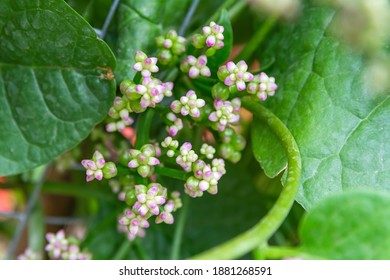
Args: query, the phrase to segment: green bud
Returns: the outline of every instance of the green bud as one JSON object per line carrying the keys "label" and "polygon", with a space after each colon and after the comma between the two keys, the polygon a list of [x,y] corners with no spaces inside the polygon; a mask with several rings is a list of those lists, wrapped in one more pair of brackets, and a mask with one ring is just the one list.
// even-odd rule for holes
{"label": "green bud", "polygon": [[155,147],[151,144],[146,144],[142,146],[140,150],[141,153],[148,156],[149,157],[151,157],[155,156]]}
{"label": "green bud", "polygon": [[225,101],[226,100],[229,98],[229,87],[220,82],[216,84],[212,87],[212,95],[214,99],[220,99]]}
{"label": "green bud", "polygon": [[179,43],[175,43],[172,47],[171,50],[174,55],[179,56],[185,53],[186,52],[186,48],[184,44]]}
{"label": "green bud", "polygon": [[102,169],[104,179],[110,179],[116,176],[117,174],[117,169],[115,163],[111,162],[106,162]]}
{"label": "green bud", "polygon": [[132,160],[132,156],[130,155],[129,150],[126,150],[120,154],[119,160],[120,164],[121,164],[127,167],[128,163]]}
{"label": "green bud", "polygon": [[151,167],[148,165],[142,165],[137,168],[137,172],[140,173],[138,174],[144,178],[146,178],[149,174],[151,170]]}
{"label": "green bud", "polygon": [[131,91],[135,91],[135,85],[132,80],[125,80],[121,82],[120,86],[120,90],[123,95],[127,94],[126,93],[126,92]]}
{"label": "green bud", "polygon": [[231,162],[236,163],[241,159],[241,153],[237,151],[233,152],[233,153],[229,159]]}
{"label": "green bud", "polygon": [[176,31],[175,30],[171,30],[167,33],[166,38],[167,39],[172,39],[170,40],[175,41],[178,37],[178,35]]}
{"label": "green bud", "polygon": [[227,144],[229,143],[225,143],[221,145],[220,145],[219,149],[219,153],[223,156],[222,157],[226,159],[230,159],[230,158],[235,151],[231,144]]}
{"label": "green bud", "polygon": [[128,190],[125,195],[125,200],[126,204],[130,205],[128,206],[133,206],[136,201],[137,201],[136,194],[134,188],[133,188],[129,190]]}
{"label": "green bud", "polygon": [[214,48],[210,48],[205,52],[206,56],[208,56],[209,57],[214,55],[216,51],[216,49]]}
{"label": "green bud", "polygon": [[191,41],[192,45],[196,48],[200,49],[204,47],[205,45],[206,40],[205,36],[204,36],[200,34],[196,34],[192,36]]}
{"label": "green bud", "polygon": [[236,134],[231,140],[231,144],[236,151],[241,151],[245,148],[246,144],[246,140],[242,135]]}
{"label": "green bud", "polygon": [[163,44],[165,39],[164,36],[159,36],[154,40],[156,40],[156,44],[158,47],[162,47]]}
{"label": "green bud", "polygon": [[227,69],[225,65],[221,66],[220,66],[217,72],[217,75],[220,81],[223,82],[224,82],[224,81],[230,74],[230,73]]}
{"label": "green bud", "polygon": [[140,104],[141,103],[137,100],[133,101],[130,101],[130,106],[131,110],[135,112],[136,113],[140,113],[144,112],[147,108],[143,108]]}
{"label": "green bud", "polygon": [[162,49],[159,53],[158,56],[159,61],[161,64],[166,65],[170,64],[172,60],[172,56],[171,51],[166,49]]}

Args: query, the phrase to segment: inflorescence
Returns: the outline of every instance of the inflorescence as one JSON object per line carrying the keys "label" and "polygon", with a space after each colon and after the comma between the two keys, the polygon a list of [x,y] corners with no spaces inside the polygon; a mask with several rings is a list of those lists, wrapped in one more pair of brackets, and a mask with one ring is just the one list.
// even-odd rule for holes
{"label": "inflorescence", "polygon": [[[275,94],[277,87],[275,79],[262,72],[257,74],[251,73],[246,62],[242,60],[237,62],[230,61],[216,69],[208,65],[210,58],[224,46],[224,27],[212,21],[208,26],[203,26],[202,33],[194,34],[188,42],[194,46],[195,53],[187,54],[187,39],[178,35],[173,29],[165,35],[156,37],[157,57],[150,57],[142,51],[136,51],[133,69],[136,73],[133,79],[124,80],[120,85],[121,96],[117,96],[108,114],[109,120],[106,126],[106,132],[122,131],[135,122],[136,115],[152,109],[161,115],[160,121],[165,123],[167,135],[162,136],[160,142],[142,143],[141,147],[128,149],[120,155],[121,170],[128,170],[125,175],[119,175],[119,180],[111,180],[110,184],[117,193],[120,200],[128,205],[118,220],[118,231],[126,232],[129,240],[145,236],[145,231],[150,225],[151,217],[157,223],[173,224],[174,220],[173,213],[182,206],[179,191],[166,188],[158,182],[159,176],[171,176],[161,171],[157,174],[157,167],[165,168],[167,164],[176,164],[176,170],[180,170],[184,176],[184,193],[192,197],[201,197],[204,193],[217,194],[219,182],[226,172],[225,159],[235,163],[239,161],[246,144],[245,138],[233,127],[240,123],[241,111],[241,97],[246,96],[256,98],[262,101]],[[82,164],[87,170],[87,181],[110,179],[118,174],[117,167],[113,162],[106,162],[101,152],[96,151],[91,160],[83,160]],[[48,234],[49,245],[45,248],[53,258],[83,258],[82,254],[65,239],[61,231],[56,235]],[[183,82],[191,89],[186,91],[174,89],[174,82],[164,82],[158,78],[160,69],[177,66],[182,72]],[[189,131],[196,127],[212,137],[206,137],[203,143],[180,142],[181,131]],[[192,81],[197,79],[206,80],[211,87],[198,87]],[[145,128],[137,126],[140,133]]]}

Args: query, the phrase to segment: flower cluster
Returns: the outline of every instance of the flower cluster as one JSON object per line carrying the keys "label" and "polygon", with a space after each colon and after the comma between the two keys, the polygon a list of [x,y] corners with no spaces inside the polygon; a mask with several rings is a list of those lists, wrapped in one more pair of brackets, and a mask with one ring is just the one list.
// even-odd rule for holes
{"label": "flower cluster", "polygon": [[240,99],[236,98],[231,101],[223,101],[218,99],[214,101],[214,106],[216,110],[209,115],[209,120],[215,123],[214,126],[218,131],[224,131],[227,125],[229,124],[233,124],[238,122],[240,117],[239,112],[241,104]]}
{"label": "flower cluster", "polygon": [[[129,167],[127,175],[123,168],[118,180],[112,185],[120,200],[127,204],[127,208],[119,218],[119,230],[127,232],[129,240],[145,236],[145,229],[150,226],[150,218],[154,217],[156,223],[166,223],[171,225],[174,221],[173,212],[182,206],[179,192],[170,190],[160,184],[162,175],[185,181],[183,192],[192,197],[201,197],[206,192],[213,194],[218,193],[218,185],[225,172],[225,159],[237,163],[246,144],[245,139],[232,128],[240,121],[241,96],[256,97],[261,100],[273,95],[277,87],[274,78],[262,73],[255,75],[248,71],[248,64],[242,60],[236,63],[231,61],[219,67],[217,73],[211,73],[213,69],[206,64],[211,60],[216,61],[212,56],[225,45],[224,27],[213,22],[202,28],[202,33],[193,35],[191,42],[198,49],[195,53],[186,53],[185,39],[172,30],[165,35],[156,38],[157,49],[157,57],[148,57],[143,51],[137,51],[133,68],[137,72],[132,80],[124,80],[120,85],[121,96],[117,96],[108,116],[114,121],[107,124],[106,131],[123,131],[125,127],[134,124],[134,117],[148,109],[150,113],[156,112],[160,114],[160,118],[137,121],[137,132],[141,134],[136,140],[137,149],[123,145],[119,154],[119,164]],[[82,164],[87,170],[87,180],[107,178],[116,174],[116,166],[106,162],[100,152],[95,152],[92,160],[83,160]],[[172,82],[164,82],[152,75],[157,74],[162,63],[164,68],[179,66],[181,71],[191,78],[180,76],[175,71],[161,76],[174,77],[179,81],[180,91],[175,87],[175,98],[172,98],[174,89]],[[178,133],[184,138],[199,137],[198,133],[191,133],[191,129],[198,131],[205,142],[199,147],[187,141],[180,145]],[[167,133],[158,131],[149,134],[149,129],[162,123],[167,124]],[[142,142],[150,136],[155,138],[148,142]],[[62,252],[60,247],[60,253],[52,251],[56,256]],[[77,252],[76,248],[68,252]],[[218,80],[210,78],[217,76]],[[196,91],[191,86],[197,86]],[[162,148],[164,153],[160,158]],[[180,63],[179,59],[184,58]]]}
{"label": "flower cluster", "polygon": [[178,141],[173,139],[173,138],[169,136],[165,138],[163,142],[161,142],[161,146],[168,149],[167,154],[168,157],[173,157],[175,154],[175,152],[179,145],[179,143]]}
{"label": "flower cluster", "polygon": [[274,77],[268,77],[263,71],[259,74],[254,76],[253,80],[248,84],[248,88],[247,89],[248,93],[256,95],[259,99],[263,101],[267,99],[268,96],[272,96],[274,95],[277,88]]}
{"label": "flower cluster", "polygon": [[170,107],[173,112],[178,113],[179,113],[184,116],[189,115],[195,118],[201,117],[200,116],[200,111],[199,109],[203,107],[205,105],[205,101],[203,99],[197,98],[197,97],[196,93],[192,90],[191,90],[187,92],[186,96],[181,96],[180,100],[176,100],[172,102]]}
{"label": "flower cluster", "polygon": [[191,55],[189,55],[183,61],[180,66],[181,71],[188,74],[190,78],[196,78],[200,75],[206,77],[210,77],[211,75],[210,69],[207,66],[207,57],[204,55],[202,55],[197,58]]}
{"label": "flower cluster", "polygon": [[182,119],[178,118],[175,114],[171,113],[168,113],[166,117],[172,124],[171,126],[167,127],[167,132],[168,130],[169,135],[173,137],[176,136],[179,131],[183,129],[183,123]]}
{"label": "flower cluster", "polygon": [[137,168],[137,171],[139,175],[145,178],[146,177],[151,174],[151,167],[155,165],[160,164],[160,161],[155,157],[156,155],[156,151],[155,147],[151,144],[147,144],[143,146],[142,146],[140,150],[132,149],[128,150],[131,157],[131,159],[128,163],[128,167],[131,168]]}
{"label": "flower cluster", "polygon": [[232,87],[236,87],[238,91],[242,91],[246,89],[246,82],[252,81],[254,77],[250,72],[247,72],[248,66],[245,61],[241,60],[236,64],[230,60],[226,65],[224,65],[219,68],[217,73],[219,80],[223,82],[227,86]]}
{"label": "flower cluster", "polygon": [[191,171],[192,163],[194,163],[198,158],[198,156],[192,148],[192,144],[189,142],[185,142],[180,148],[180,154],[176,159],[176,163],[180,165],[184,170],[188,172]]}
{"label": "flower cluster", "polygon": [[[167,200],[167,189],[156,183],[152,183],[147,186],[143,185],[135,185],[131,193],[134,202],[131,210],[127,208],[124,212],[124,214],[119,217],[118,222],[121,228],[126,228],[128,233],[128,239],[132,240],[137,236],[142,237],[146,235],[144,230],[150,226],[148,219],[153,216],[156,216],[155,222],[158,223],[164,222],[171,225],[174,221],[172,213],[182,206],[179,192],[172,192],[171,199]],[[162,211],[159,210],[161,206]]]}
{"label": "flower cluster", "polygon": [[199,160],[194,163],[192,169],[194,176],[189,177],[186,182],[185,187],[185,192],[192,197],[202,197],[205,190],[211,194],[216,194],[218,191],[218,182],[220,179],[226,172],[224,163],[222,159],[214,159],[211,164],[206,164],[203,160]]}
{"label": "flower cluster", "polygon": [[87,169],[86,174],[86,178],[87,182],[91,181],[94,179],[96,179],[100,181],[104,178],[109,179],[117,175],[117,169],[115,163],[111,162],[106,162],[103,156],[99,151],[95,151],[95,152],[91,160],[82,160],[81,163],[83,167]]}
{"label": "flower cluster", "polygon": [[48,243],[45,247],[45,251],[47,251],[49,256],[51,259],[74,260],[86,260],[91,258],[90,253],[82,252],[77,244],[77,240],[74,238],[67,238],[64,230],[59,230],[56,234],[52,233],[47,233],[46,236]]}
{"label": "flower cluster", "polygon": [[185,46],[186,38],[179,36],[175,30],[171,30],[164,36],[160,36],[156,38],[156,44],[160,49],[158,55],[158,59],[162,65],[167,65],[176,61],[178,57],[185,53],[186,49]]}
{"label": "flower cluster", "polygon": [[219,25],[212,21],[213,22],[210,22],[209,26],[205,26],[202,28],[203,34],[196,34],[192,37],[191,41],[192,43],[195,47],[200,49],[205,47],[206,45],[209,49],[205,52],[207,56],[210,56],[214,55],[215,51],[224,47],[224,41],[223,43],[224,37],[223,33],[224,31],[224,27],[220,25]]}

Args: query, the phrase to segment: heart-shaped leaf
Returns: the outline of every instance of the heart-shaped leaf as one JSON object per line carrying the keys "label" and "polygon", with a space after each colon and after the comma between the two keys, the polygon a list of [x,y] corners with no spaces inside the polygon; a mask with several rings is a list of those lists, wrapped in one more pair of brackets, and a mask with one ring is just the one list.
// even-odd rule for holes
{"label": "heart-shaped leaf", "polygon": [[0,2],[0,171],[1,175],[15,174],[45,163],[67,150],[75,146],[86,137],[93,127],[104,118],[114,98],[115,84],[111,71],[115,68],[115,58],[106,44],[98,39],[92,27],[62,0],[41,1],[37,0],[5,0]]}
{"label": "heart-shaped leaf", "polygon": [[[269,38],[267,49],[260,57],[275,57],[275,62],[270,71],[271,75],[276,77],[279,88],[274,98],[270,98],[266,104],[290,129],[298,144],[302,157],[302,181],[297,199],[307,210],[328,195],[347,189],[360,188],[389,190],[390,182],[390,146],[386,144],[390,138],[390,96],[373,94],[364,84],[363,70],[364,62],[361,56],[353,52],[335,38],[329,30],[334,19],[335,11],[322,7],[306,7],[299,21],[293,25],[286,25]],[[275,140],[270,130],[266,126],[256,125],[253,131],[254,152],[268,175],[274,176],[286,167],[285,155]]]}
{"label": "heart-shaped leaf", "polygon": [[330,259],[390,259],[390,225],[389,221],[390,209],[390,197],[381,193],[371,192],[357,192],[353,191],[333,196],[326,199],[314,207],[304,219],[300,229],[302,244],[300,250],[304,253],[321,258]]}

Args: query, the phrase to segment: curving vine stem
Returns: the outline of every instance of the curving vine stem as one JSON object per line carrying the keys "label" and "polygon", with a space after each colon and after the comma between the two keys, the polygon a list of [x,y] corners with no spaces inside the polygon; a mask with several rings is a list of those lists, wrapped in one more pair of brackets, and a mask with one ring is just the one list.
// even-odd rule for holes
{"label": "curving vine stem", "polygon": [[258,103],[247,98],[243,98],[242,103],[244,107],[252,112],[256,118],[266,123],[277,136],[280,140],[286,152],[288,160],[287,177],[282,192],[274,205],[265,217],[264,217],[249,230],[226,242],[195,256],[191,259],[235,259],[261,246],[266,244],[269,239],[276,231],[284,221],[292,206],[299,187],[301,172],[301,159],[298,147],[291,133],[281,120],[270,111]]}

